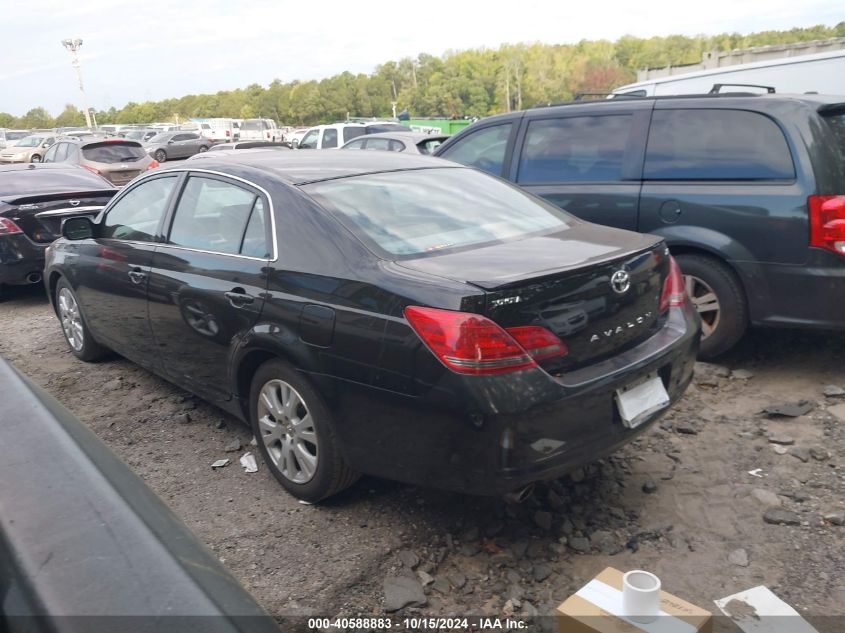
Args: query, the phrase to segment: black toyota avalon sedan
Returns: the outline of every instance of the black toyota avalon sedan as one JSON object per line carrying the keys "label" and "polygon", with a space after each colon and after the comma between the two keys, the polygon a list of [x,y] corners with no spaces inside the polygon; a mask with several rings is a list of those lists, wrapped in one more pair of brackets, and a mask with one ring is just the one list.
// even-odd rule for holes
{"label": "black toyota avalon sedan", "polygon": [[44,262],[44,251],[47,245],[59,237],[62,220],[70,215],[90,214],[94,218],[117,191],[112,184],[100,177],[76,166],[57,166],[38,164],[0,165],[0,296],[5,285],[23,285],[41,282]]}
{"label": "black toyota avalon sedan", "polygon": [[510,493],[538,480],[554,478],[617,449],[651,424],[681,396],[690,381],[701,325],[685,294],[681,276],[662,239],[587,223],[495,177],[439,159],[365,152],[305,153],[267,152],[188,164],[144,175],[123,189],[94,221],[84,218],[65,221],[64,236],[49,248],[44,281],[72,352],[88,362],[111,349],[249,422],[267,466],[291,494],[313,503],[352,485],[360,473],[479,494]]}

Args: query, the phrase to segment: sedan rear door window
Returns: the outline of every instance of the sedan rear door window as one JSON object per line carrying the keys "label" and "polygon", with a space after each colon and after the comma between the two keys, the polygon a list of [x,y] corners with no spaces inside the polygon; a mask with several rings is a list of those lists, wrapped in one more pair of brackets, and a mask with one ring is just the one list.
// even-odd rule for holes
{"label": "sedan rear door window", "polygon": [[147,180],[134,187],[119,199],[108,212],[101,228],[100,237],[135,241],[154,242],[160,222],[168,206],[169,200],[178,176],[174,175]]}
{"label": "sedan rear door window", "polygon": [[[225,254],[240,254],[249,222],[258,198],[255,193],[225,181],[204,177],[190,176],[177,205],[169,236],[168,243],[178,246]],[[254,242],[258,229],[253,226],[250,235],[250,249],[261,249],[260,245],[256,247]],[[258,213],[263,216],[263,203]]]}

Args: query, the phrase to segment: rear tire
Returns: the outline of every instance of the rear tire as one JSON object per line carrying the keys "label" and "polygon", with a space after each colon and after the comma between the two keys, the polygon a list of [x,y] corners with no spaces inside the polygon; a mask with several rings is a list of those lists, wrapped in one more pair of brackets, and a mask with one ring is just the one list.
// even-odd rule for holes
{"label": "rear tire", "polygon": [[339,451],[339,441],[335,433],[331,413],[321,397],[306,378],[285,361],[271,360],[260,366],[252,380],[250,395],[250,422],[260,453],[271,472],[288,492],[302,501],[314,503],[331,496],[352,485],[361,476],[346,465]]}
{"label": "rear tire", "polygon": [[162,163],[166,162],[167,158],[166,152],[160,149],[155,151],[154,156],[157,162]]}
{"label": "rear tire", "polygon": [[108,349],[98,343],[92,336],[79,307],[75,294],[65,278],[60,278],[55,288],[55,302],[57,314],[66,340],[72,353],[81,360],[91,362],[101,359],[108,354]]}
{"label": "rear tire", "polygon": [[718,259],[704,255],[682,254],[675,257],[685,278],[687,291],[702,320],[702,338],[699,355],[703,359],[711,359],[724,353],[734,346],[742,337],[747,327],[748,318],[746,300],[741,284],[733,271]]}

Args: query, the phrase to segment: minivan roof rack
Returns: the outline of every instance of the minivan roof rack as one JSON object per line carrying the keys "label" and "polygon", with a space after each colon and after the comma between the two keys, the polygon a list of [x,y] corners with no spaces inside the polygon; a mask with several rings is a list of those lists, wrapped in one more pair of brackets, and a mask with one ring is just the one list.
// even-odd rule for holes
{"label": "minivan roof rack", "polygon": [[721,94],[721,89],[726,86],[731,87],[746,87],[765,89],[768,94],[774,94],[776,91],[773,86],[768,86],[755,84],[735,83],[718,83],[713,85],[709,93],[714,95]]}
{"label": "minivan roof rack", "polygon": [[[649,100],[688,99],[716,98],[753,97],[760,97],[762,93],[750,92],[722,92],[718,93],[711,92],[707,93],[682,94],[672,95],[638,95],[611,93],[607,93],[612,98],[589,100],[592,103],[605,103],[609,104],[616,103],[621,100]],[[573,100],[562,102],[554,102],[540,103],[534,108],[552,107],[572,105],[577,105],[588,100],[578,100],[579,93]],[[601,93],[583,93],[597,96]],[[770,88],[765,86],[760,86],[764,88]]]}

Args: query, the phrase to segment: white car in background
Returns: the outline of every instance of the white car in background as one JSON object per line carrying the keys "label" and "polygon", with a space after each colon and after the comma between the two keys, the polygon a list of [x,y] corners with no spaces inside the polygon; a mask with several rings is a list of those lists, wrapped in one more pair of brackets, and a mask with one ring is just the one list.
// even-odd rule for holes
{"label": "white car in background", "polygon": [[273,119],[261,118],[253,118],[249,119],[244,119],[240,124],[240,133],[239,140],[245,141],[247,140],[282,141],[284,138],[284,134]]}
{"label": "white car in background", "polygon": [[298,149],[336,149],[353,139],[364,135],[385,132],[409,132],[409,127],[391,122],[383,122],[379,121],[366,123],[356,122],[345,122],[314,126],[304,134],[298,145]]}

